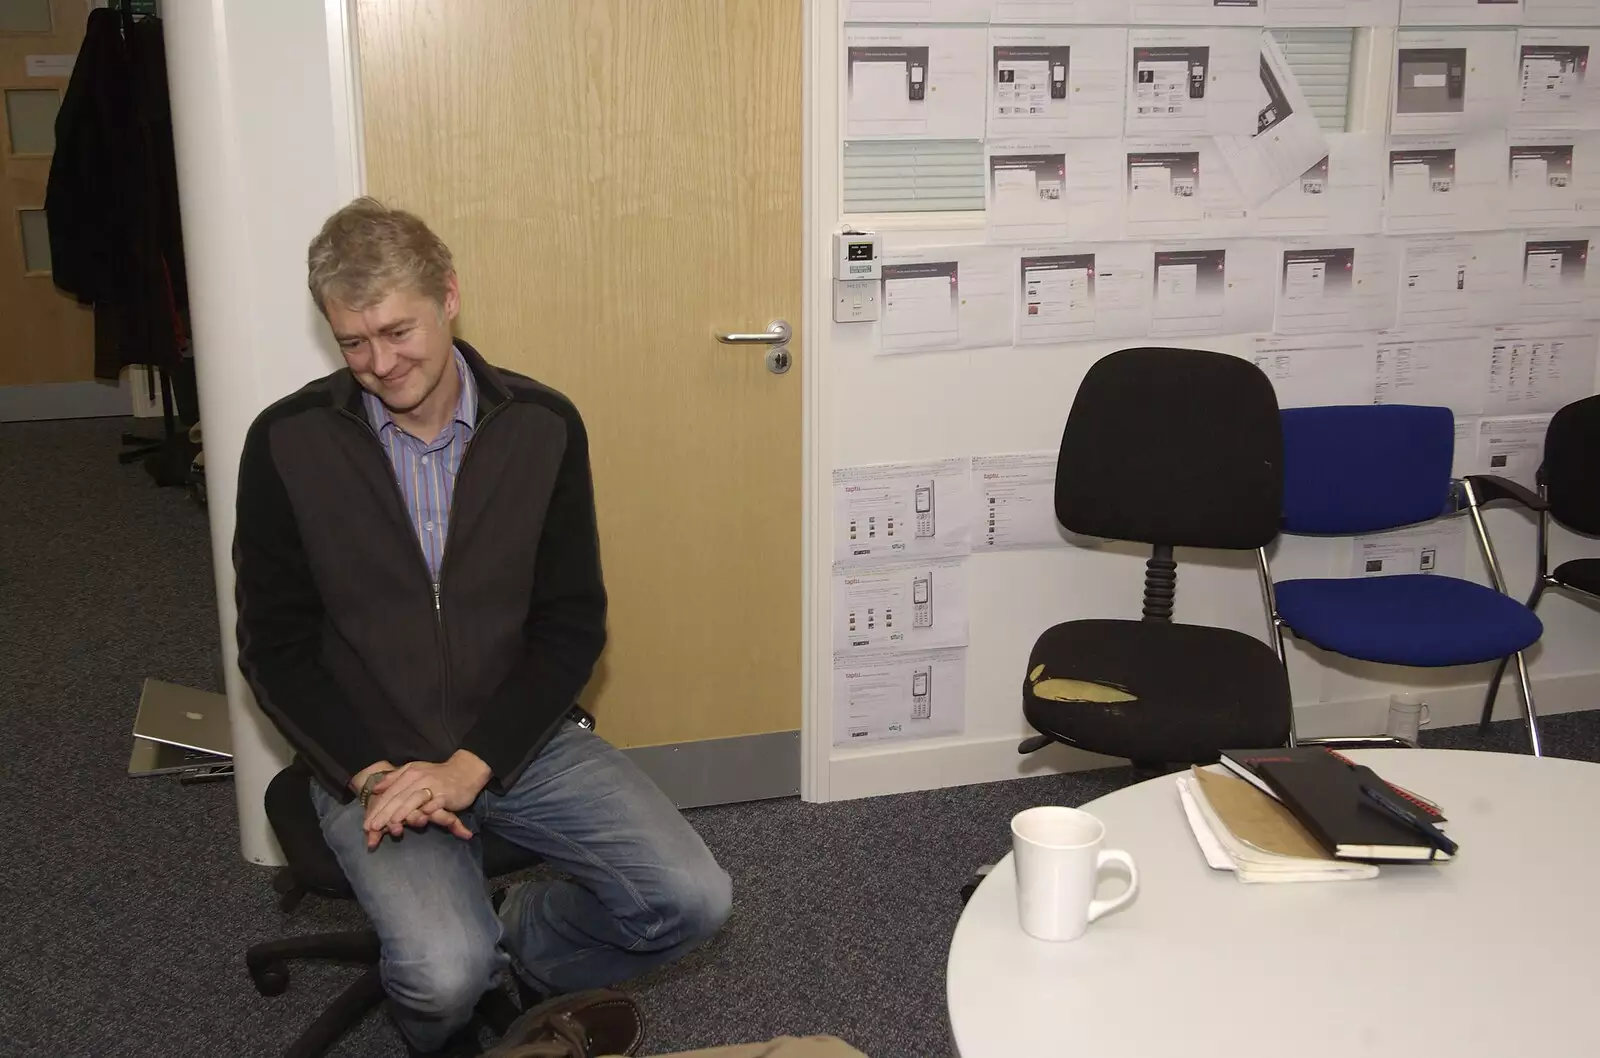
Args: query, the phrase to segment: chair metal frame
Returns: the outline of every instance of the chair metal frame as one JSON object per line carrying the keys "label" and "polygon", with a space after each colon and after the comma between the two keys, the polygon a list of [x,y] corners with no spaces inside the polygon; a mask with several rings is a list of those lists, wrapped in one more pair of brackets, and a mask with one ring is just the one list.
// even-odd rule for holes
{"label": "chair metal frame", "polygon": [[[1560,589],[1600,605],[1600,596],[1556,578],[1549,570],[1549,554],[1548,549],[1550,514],[1548,507],[1548,489],[1540,474],[1535,494],[1544,506],[1533,510],[1536,517],[1536,574],[1533,587],[1525,605],[1534,612],[1547,589]],[[1491,721],[1498,690],[1510,658],[1502,658],[1498,664],[1488,686],[1479,727],[1480,734],[1487,731]],[[1519,675],[1525,688],[1528,678],[1519,654]]]}
{"label": "chair metal frame", "polygon": [[[1463,512],[1470,514],[1481,553],[1489,572],[1494,589],[1503,595],[1508,594],[1494,548],[1481,516],[1481,503],[1473,481],[1479,476],[1452,479],[1449,500],[1438,518],[1453,517]],[[1293,633],[1279,613],[1269,559],[1264,547],[1257,549],[1258,569],[1264,603],[1272,630],[1275,650],[1291,687],[1285,642],[1285,629]],[[1517,651],[1512,657],[1516,659],[1522,695],[1523,709],[1533,755],[1543,757],[1543,748],[1528,670],[1523,651]],[[1298,737],[1293,708],[1291,707],[1289,745],[1321,744],[1347,745],[1402,744],[1398,740],[1383,738],[1324,738],[1302,739]],[[1545,572],[1546,512],[1540,512],[1540,580],[1536,583],[1533,596],[1528,605],[1531,610],[1549,578]],[[1487,724],[1496,688],[1509,658],[1503,658],[1489,689],[1483,724]]]}

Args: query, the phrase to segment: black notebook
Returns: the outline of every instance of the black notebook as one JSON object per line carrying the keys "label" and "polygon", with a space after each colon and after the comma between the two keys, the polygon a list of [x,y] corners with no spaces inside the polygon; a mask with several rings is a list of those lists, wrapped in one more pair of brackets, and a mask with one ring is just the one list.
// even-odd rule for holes
{"label": "black notebook", "polygon": [[1358,765],[1333,749],[1317,746],[1305,747],[1222,751],[1220,762],[1232,772],[1274,798],[1278,796],[1260,774],[1259,765],[1267,761],[1300,761],[1316,756],[1330,756],[1352,767],[1362,768],[1402,799],[1409,808],[1437,827],[1447,821],[1440,806],[1427,798],[1372,774],[1371,769]]}
{"label": "black notebook", "polygon": [[1450,855],[1431,844],[1423,834],[1373,805],[1362,791],[1362,785],[1379,786],[1384,782],[1369,768],[1353,764],[1324,750],[1295,759],[1262,760],[1255,765],[1258,773],[1307,831],[1335,858],[1378,862],[1413,862],[1450,859]]}

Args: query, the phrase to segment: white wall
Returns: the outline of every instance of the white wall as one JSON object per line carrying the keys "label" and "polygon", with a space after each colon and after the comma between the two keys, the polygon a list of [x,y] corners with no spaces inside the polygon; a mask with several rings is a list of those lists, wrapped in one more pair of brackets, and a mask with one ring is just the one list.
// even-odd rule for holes
{"label": "white wall", "polygon": [[[1094,360],[1133,341],[875,357],[876,325],[832,323],[829,315],[830,237],[844,222],[885,233],[885,250],[982,242],[982,217],[950,214],[845,218],[839,209],[839,0],[814,0],[811,72],[809,283],[808,314],[814,459],[808,468],[813,509],[808,544],[808,750],[808,797],[824,800],[1016,777],[1041,771],[1106,764],[1105,760],[1057,746],[1025,758],[1015,753],[1018,740],[1032,733],[1021,716],[1021,686],[1031,646],[1043,630],[1056,623],[1085,617],[1139,617],[1145,553],[1129,547],[976,554],[967,560],[970,619],[965,733],[960,737],[857,748],[832,746],[829,575],[832,542],[827,510],[832,469],[876,463],[1056,449],[1078,383]],[[1290,672],[1301,735],[1381,732],[1389,694],[1401,687],[1426,689],[1438,725],[1475,721],[1490,668],[1418,670],[1349,662],[1291,642]],[[1600,687],[1600,665],[1592,645],[1600,639],[1600,612],[1569,599],[1549,596],[1539,609],[1548,631],[1530,655],[1541,713],[1590,707]],[[1269,639],[1253,558],[1180,552],[1176,620],[1225,626]],[[1353,130],[1384,128],[1393,31],[1359,33],[1357,75],[1371,69],[1352,92]],[[1284,538],[1271,551],[1275,579],[1349,574],[1350,542]],[[1525,597],[1533,582],[1533,522],[1517,511],[1494,510],[1487,519],[1512,593]],[[1600,544],[1557,532],[1551,561],[1600,552]],[[1252,339],[1244,335],[1199,340],[1199,347],[1246,355]],[[1500,694],[1497,717],[1517,716],[1514,669]],[[1469,574],[1487,584],[1487,574],[1470,543]]]}
{"label": "white wall", "polygon": [[206,446],[208,494],[219,613],[233,732],[242,853],[250,862],[281,863],[261,806],[265,785],[288,758],[281,739],[259,713],[236,668],[231,550],[238,459],[246,430],[260,409],[337,366],[338,356],[305,288],[305,248],[325,217],[353,196],[359,180],[342,32],[343,0],[164,0],[166,41],[200,399]]}

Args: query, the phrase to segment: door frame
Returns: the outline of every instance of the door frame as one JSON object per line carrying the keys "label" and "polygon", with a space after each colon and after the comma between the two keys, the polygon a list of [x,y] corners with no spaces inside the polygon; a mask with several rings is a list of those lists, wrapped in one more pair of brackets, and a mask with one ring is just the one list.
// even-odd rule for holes
{"label": "door frame", "polygon": [[352,199],[364,194],[367,186],[356,6],[357,0],[324,0],[324,13],[327,29],[327,54],[334,144],[337,157],[335,162],[340,182]]}
{"label": "door frame", "polygon": [[803,304],[805,344],[802,408],[803,449],[802,672],[802,799],[819,802],[830,800],[832,737],[832,602],[831,473],[833,464],[831,387],[825,383],[831,354],[832,305],[831,235],[838,225],[840,196],[839,119],[835,92],[818,89],[837,84],[841,31],[837,0],[803,0],[803,228]]}
{"label": "door frame", "polygon": [[[817,439],[831,436],[825,429],[821,354],[831,323],[828,298],[832,278],[827,273],[827,235],[837,211],[837,159],[833,152],[816,149],[836,132],[836,117],[817,111],[811,90],[822,67],[833,69],[836,63],[837,7],[833,2],[802,0],[803,197],[802,332],[806,339],[798,365],[801,382],[802,465],[796,469],[802,485],[802,534],[801,579],[802,633],[800,761],[800,796],[807,801],[826,800],[831,741],[828,736],[831,689],[830,614],[831,564],[829,525],[817,513],[828,509],[830,458],[818,450]],[[350,199],[367,192],[356,0],[324,0],[333,136],[340,183]],[[830,204],[819,217],[819,202]]]}

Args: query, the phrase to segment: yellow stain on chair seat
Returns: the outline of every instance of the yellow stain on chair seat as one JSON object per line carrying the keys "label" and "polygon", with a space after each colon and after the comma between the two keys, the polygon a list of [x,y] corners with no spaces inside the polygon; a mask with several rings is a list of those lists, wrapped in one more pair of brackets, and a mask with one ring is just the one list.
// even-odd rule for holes
{"label": "yellow stain on chair seat", "polygon": [[1091,681],[1060,678],[1041,679],[1045,666],[1041,664],[1035,667],[1029,675],[1033,693],[1037,698],[1061,702],[1083,702],[1103,704],[1115,704],[1138,701],[1137,696],[1120,687]]}

